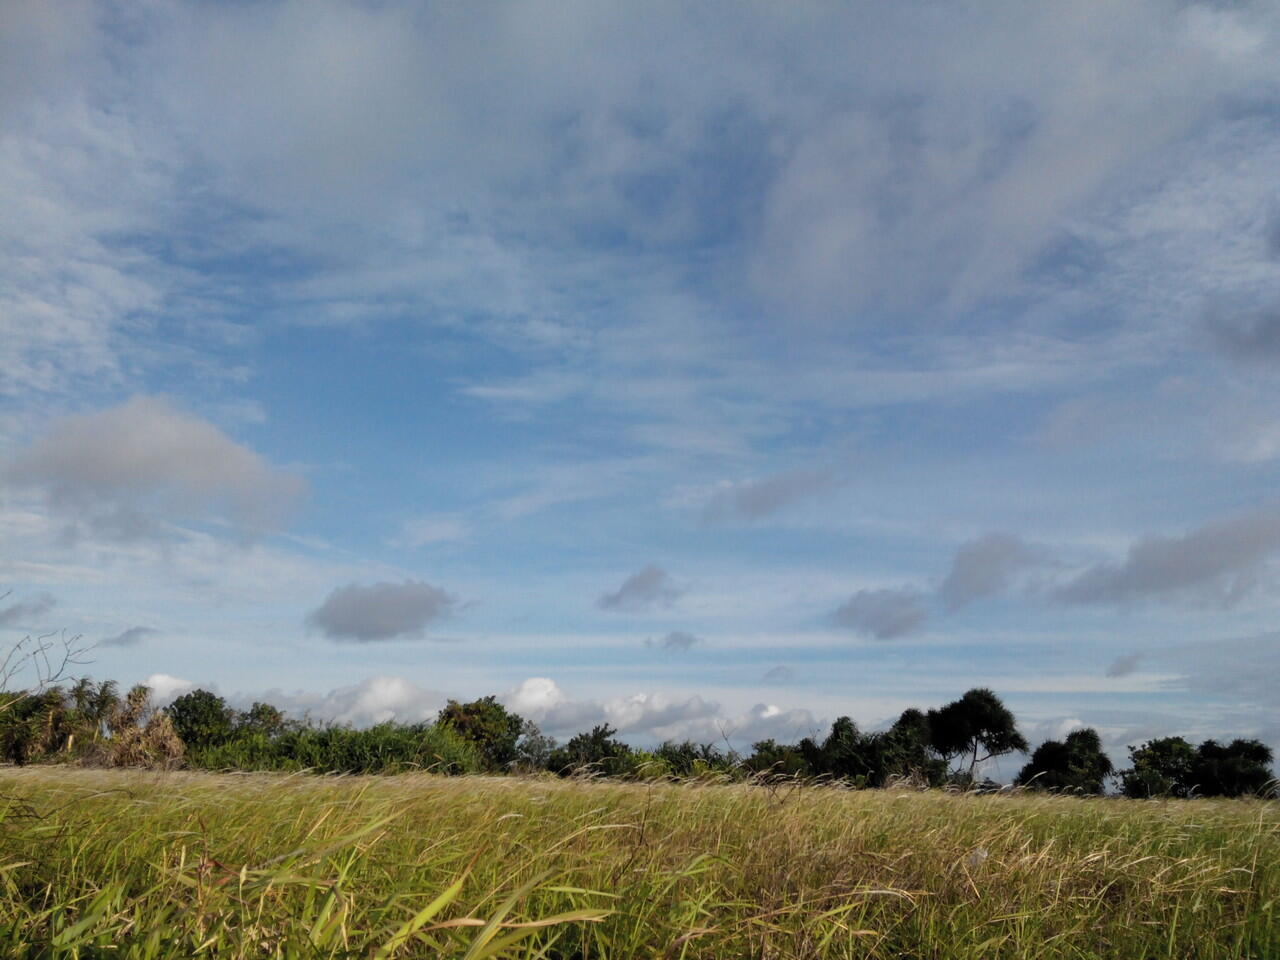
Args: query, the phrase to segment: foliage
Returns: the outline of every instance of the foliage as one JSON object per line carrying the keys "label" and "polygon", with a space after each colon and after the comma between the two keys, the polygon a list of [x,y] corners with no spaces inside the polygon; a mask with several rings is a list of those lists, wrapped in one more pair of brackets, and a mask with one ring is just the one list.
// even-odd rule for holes
{"label": "foliage", "polygon": [[1122,792],[1129,797],[1167,796],[1185,798],[1193,795],[1234,797],[1264,793],[1273,783],[1274,775],[1269,766],[1272,760],[1271,750],[1257,740],[1236,739],[1224,746],[1213,740],[1204,741],[1197,749],[1181,737],[1167,737],[1152,740],[1130,750],[1132,767],[1121,772]]}
{"label": "foliage", "polygon": [[975,688],[966,692],[961,698],[938,709],[930,709],[926,716],[931,746],[938,755],[948,760],[970,758],[967,775],[971,781],[977,764],[991,758],[1029,749],[1027,742],[1017,729],[1015,718],[994,692],[985,688]]}
{"label": "foliage", "polygon": [[5,759],[14,764],[22,765],[42,756],[60,751],[68,744],[75,728],[72,718],[66,709],[63,692],[58,686],[37,692],[13,695],[6,698],[4,711],[0,711],[0,751]]}
{"label": "foliage", "polygon": [[438,714],[438,723],[451,727],[464,739],[475,745],[487,769],[494,771],[504,771],[519,759],[517,746],[524,727],[523,718],[507,710],[493,695],[467,703],[450,700]]}
{"label": "foliage", "polygon": [[[363,774],[425,770],[453,774],[493,772],[576,774],[623,779],[839,781],[844,786],[875,788],[906,783],[921,788],[952,784],[983,792],[999,788],[994,782],[974,787],[972,775],[976,762],[1026,747],[1011,714],[990,690],[976,689],[937,710],[906,709],[889,729],[864,733],[848,716],[837,719],[823,739],[809,737],[794,745],[761,739],[746,758],[708,743],[666,741],[652,750],[639,750],[615,738],[617,731],[605,723],[560,745],[491,696],[467,703],[449,701],[435,724],[384,723],[367,729],[312,725],[287,718],[277,707],[259,702],[239,713],[210,691],[197,690],[177,699],[166,710],[151,710],[146,686],[137,686],[120,698],[115,683],[84,680],[69,687],[0,693],[0,761],[20,765],[41,761],[170,769],[182,764],[195,769]],[[1207,741],[1196,748],[1180,737],[1167,737],[1130,749],[1132,766],[1118,774],[1123,794],[1132,797],[1236,796],[1275,793],[1270,750],[1257,740]],[[1018,775],[1017,783],[1036,789],[1100,793],[1113,770],[1095,730],[1082,730],[1041,744]],[[969,764],[948,773],[948,759],[969,759]]]}
{"label": "foliage", "polygon": [[406,960],[411,957],[686,958],[1035,960],[1180,957],[1214,960],[1280,957],[1280,806],[1259,801],[1089,802],[1030,792],[998,797],[815,788],[776,790],[745,785],[699,786],[510,778],[234,776],[179,772],[161,778],[124,771],[29,768],[0,770],[0,821],[5,859],[0,877],[0,957],[135,960],[168,957]]}
{"label": "foliage", "polygon": [[940,786],[946,778],[946,762],[932,751],[927,715],[918,710],[907,709],[887,732],[873,735],[868,746],[873,754],[873,772],[869,780],[871,786],[884,786],[890,782],[909,782],[921,787]]}
{"label": "foliage", "polygon": [[771,738],[753,743],[753,753],[742,763],[745,770],[765,780],[790,780],[810,776],[811,772],[799,747],[794,745],[781,745]]}
{"label": "foliage", "polygon": [[1122,792],[1128,797],[1149,797],[1158,796],[1187,797],[1194,785],[1194,771],[1197,757],[1195,748],[1182,737],[1174,736],[1150,740],[1138,747],[1130,748],[1131,767],[1121,772]]}
{"label": "foliage", "polygon": [[137,685],[131,689],[123,700],[117,700],[107,724],[109,736],[95,745],[93,752],[84,758],[89,762],[112,767],[135,767],[169,769],[181,763],[186,747],[177,734],[167,713],[149,710],[149,689],[143,685]]}
{"label": "foliage", "polygon": [[1233,797],[1262,794],[1275,779],[1270,767],[1273,752],[1260,741],[1249,739],[1236,739],[1224,746],[1211,739],[1200,744],[1194,775],[1197,793],[1203,796]]}
{"label": "foliage", "polygon": [[521,725],[520,737],[516,745],[516,759],[512,767],[513,771],[528,773],[547,769],[553,752],[557,745],[556,739],[543,734],[537,724],[525,719]]}
{"label": "foliage", "polygon": [[238,738],[247,735],[260,734],[268,738],[284,732],[290,725],[280,710],[272,705],[260,702],[254,702],[249,710],[236,716],[234,724],[234,736]]}
{"label": "foliage", "polygon": [[1047,740],[1038,747],[1016,778],[1016,783],[1038,789],[1095,794],[1102,794],[1106,781],[1113,773],[1113,765],[1103,750],[1100,737],[1095,729],[1087,728],[1071,732],[1063,741]]}
{"label": "foliage", "polygon": [[[797,748],[808,774],[836,779],[864,787],[881,787],[892,781],[906,780],[925,786],[940,786],[945,776],[945,762],[933,753],[929,740],[929,728],[925,717],[919,710],[907,710],[888,731],[863,733],[849,717],[837,718],[825,740],[820,744],[810,738],[803,740]],[[759,769],[761,763],[752,761],[751,767]]]}
{"label": "foliage", "polygon": [[740,758],[734,752],[723,752],[711,743],[698,744],[688,740],[682,742],[666,741],[653,751],[654,758],[662,762],[670,776],[683,779],[731,775],[739,765]]}
{"label": "foliage", "polygon": [[385,723],[361,730],[338,726],[288,729],[273,738],[260,731],[252,731],[214,746],[190,749],[186,758],[190,766],[210,770],[280,771],[308,771],[319,773],[367,774],[427,770],[450,774],[474,773],[483,770],[483,762],[475,745],[447,725]]}
{"label": "foliage", "polygon": [[197,689],[175,699],[166,710],[175,731],[189,749],[199,749],[219,746],[232,738],[235,724],[235,713],[220,696],[202,689]]}
{"label": "foliage", "polygon": [[626,744],[613,738],[617,730],[606,724],[596,726],[588,733],[580,733],[551,753],[548,769],[563,776],[585,772],[606,776],[613,776],[626,772],[634,772],[634,765],[628,761],[633,749]]}

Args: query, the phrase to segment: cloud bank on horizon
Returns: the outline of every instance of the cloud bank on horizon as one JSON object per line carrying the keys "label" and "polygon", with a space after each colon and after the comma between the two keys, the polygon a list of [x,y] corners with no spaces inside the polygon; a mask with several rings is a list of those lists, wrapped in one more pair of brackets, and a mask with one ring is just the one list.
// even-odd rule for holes
{"label": "cloud bank on horizon", "polygon": [[1274,4],[1140,0],[1122,5],[742,4],[733,13],[674,4],[463,6],[343,1],[222,4],[15,1],[0,24],[0,573],[0,641],[62,628],[97,642],[95,674],[281,695],[292,707],[346,723],[429,716],[440,697],[501,693],[555,730],[607,721],[631,737],[801,734],[843,712],[868,725],[990,685],[1038,729],[1095,724],[1113,747],[1156,733],[1261,735],[1280,748],[1276,615],[1280,588],[1280,9]]}

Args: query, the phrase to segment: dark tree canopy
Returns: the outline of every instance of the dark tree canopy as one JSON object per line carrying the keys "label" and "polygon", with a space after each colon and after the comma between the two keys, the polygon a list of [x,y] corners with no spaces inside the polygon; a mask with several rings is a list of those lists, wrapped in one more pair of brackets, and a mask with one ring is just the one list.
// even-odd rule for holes
{"label": "dark tree canopy", "polygon": [[1257,739],[1236,739],[1226,746],[1212,739],[1200,744],[1194,772],[1195,790],[1199,795],[1233,797],[1263,793],[1274,778],[1270,765],[1272,761],[1272,751]]}
{"label": "dark tree canopy", "polygon": [[1258,740],[1237,739],[1226,745],[1208,739],[1197,748],[1181,737],[1167,737],[1152,740],[1130,750],[1131,767],[1121,772],[1122,789],[1126,796],[1143,797],[1161,796],[1186,797],[1194,795],[1235,797],[1263,793],[1275,779],[1270,767],[1273,752]]}
{"label": "dark tree canopy", "polygon": [[1101,739],[1095,730],[1087,728],[1071,732],[1063,741],[1047,740],[1038,747],[1015,779],[1018,784],[1038,789],[1100,794],[1113,771],[1113,764],[1102,748]]}
{"label": "dark tree canopy", "polygon": [[985,688],[973,688],[960,698],[938,709],[931,709],[927,715],[931,747],[942,757],[948,760],[969,758],[967,774],[970,780],[978,763],[991,758],[1029,749],[1027,742],[1017,728],[1015,717],[994,692]]}

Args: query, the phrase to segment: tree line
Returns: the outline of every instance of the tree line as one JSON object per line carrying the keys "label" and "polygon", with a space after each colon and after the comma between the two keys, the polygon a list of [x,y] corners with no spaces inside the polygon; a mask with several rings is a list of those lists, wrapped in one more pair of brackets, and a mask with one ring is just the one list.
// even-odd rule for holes
{"label": "tree line", "polygon": [[158,710],[150,705],[150,691],[140,684],[122,695],[115,683],[84,681],[0,695],[0,758],[10,763],[73,762],[95,765],[257,771],[303,771],[361,774],[424,769],[446,774],[545,772],[562,776],[587,775],[624,779],[701,778],[830,781],[861,788],[909,783],[921,787],[998,788],[997,783],[975,781],[984,761],[1017,753],[1031,753],[1013,783],[1026,788],[1090,795],[1105,793],[1112,782],[1128,797],[1161,797],[1277,795],[1270,748],[1256,740],[1206,741],[1196,746],[1179,736],[1158,738],[1129,749],[1130,767],[1115,771],[1095,729],[1076,730],[1061,740],[1046,740],[1032,751],[1013,715],[993,691],[979,687],[936,709],[904,711],[886,731],[863,731],[848,717],[837,718],[824,738],[810,737],[788,744],[769,739],[756,742],[748,755],[710,743],[668,741],[652,749],[639,749],[617,739],[615,728],[603,723],[560,744],[490,695],[470,702],[449,701],[432,723],[382,723],[363,729],[291,719],[271,704],[259,703],[238,711],[215,693],[198,688]]}

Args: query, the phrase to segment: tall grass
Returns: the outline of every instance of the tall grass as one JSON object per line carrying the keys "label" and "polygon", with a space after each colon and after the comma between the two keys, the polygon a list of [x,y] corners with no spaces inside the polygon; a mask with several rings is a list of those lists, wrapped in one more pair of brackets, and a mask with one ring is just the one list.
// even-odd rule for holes
{"label": "tall grass", "polygon": [[1181,958],[1280,957],[1280,806],[1260,801],[1136,801],[726,785],[632,784],[408,774],[375,778],[25,769],[0,771],[0,955],[10,957],[568,957]]}

